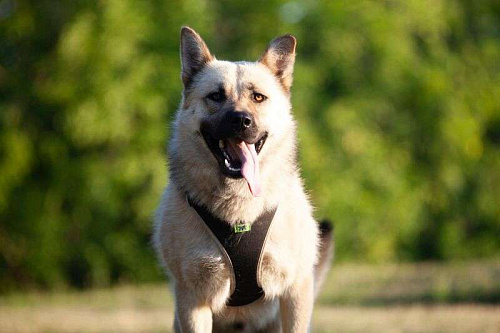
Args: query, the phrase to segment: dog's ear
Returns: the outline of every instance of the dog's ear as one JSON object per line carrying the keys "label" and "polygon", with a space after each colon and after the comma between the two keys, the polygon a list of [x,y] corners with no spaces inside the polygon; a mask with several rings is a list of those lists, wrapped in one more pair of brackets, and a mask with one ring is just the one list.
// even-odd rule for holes
{"label": "dog's ear", "polygon": [[287,92],[289,92],[293,79],[293,69],[295,60],[296,38],[290,34],[278,37],[271,41],[271,42],[259,61],[270,69],[280,81]]}
{"label": "dog's ear", "polygon": [[187,87],[191,82],[195,74],[201,70],[206,64],[214,59],[202,38],[191,28],[184,26],[181,30],[180,47],[182,70],[181,75],[184,86]]}

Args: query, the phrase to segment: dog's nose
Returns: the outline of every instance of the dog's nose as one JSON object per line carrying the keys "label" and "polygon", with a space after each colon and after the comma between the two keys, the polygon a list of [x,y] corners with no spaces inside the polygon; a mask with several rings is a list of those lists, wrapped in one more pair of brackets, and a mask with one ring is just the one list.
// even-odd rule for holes
{"label": "dog's nose", "polygon": [[237,111],[239,112],[231,112],[230,117],[230,123],[237,129],[241,131],[245,130],[251,126],[253,122],[252,117],[249,113],[245,112]]}
{"label": "dog's nose", "polygon": [[243,118],[242,125],[245,129],[246,128],[250,127],[252,123],[252,119],[247,115],[246,114]]}

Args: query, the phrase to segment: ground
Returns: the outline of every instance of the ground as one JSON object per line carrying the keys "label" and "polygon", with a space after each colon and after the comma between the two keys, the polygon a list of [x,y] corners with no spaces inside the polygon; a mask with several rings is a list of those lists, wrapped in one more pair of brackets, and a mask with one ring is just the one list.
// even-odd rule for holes
{"label": "ground", "polygon": [[[419,264],[379,265],[341,264],[333,269],[315,308],[313,332],[500,332],[500,260],[492,260],[444,264],[431,263]],[[54,293],[38,292],[16,293],[0,297],[0,332],[170,332],[172,319],[172,300],[165,284],[137,286],[121,286],[110,289],[83,291],[69,291]]]}

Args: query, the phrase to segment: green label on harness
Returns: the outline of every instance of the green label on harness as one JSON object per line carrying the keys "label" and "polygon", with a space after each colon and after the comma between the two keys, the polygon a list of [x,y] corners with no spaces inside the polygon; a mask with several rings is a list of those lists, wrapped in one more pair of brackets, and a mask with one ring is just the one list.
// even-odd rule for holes
{"label": "green label on harness", "polygon": [[242,233],[247,232],[251,230],[251,225],[249,224],[238,224],[234,226],[234,232],[237,233]]}

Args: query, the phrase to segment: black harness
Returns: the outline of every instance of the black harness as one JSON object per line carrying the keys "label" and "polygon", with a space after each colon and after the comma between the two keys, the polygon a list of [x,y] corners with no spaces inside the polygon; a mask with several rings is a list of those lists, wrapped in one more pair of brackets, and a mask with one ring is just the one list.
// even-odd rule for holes
{"label": "black harness", "polygon": [[249,304],[257,300],[262,297],[264,293],[257,280],[258,269],[269,228],[271,224],[277,209],[276,207],[270,211],[262,213],[252,224],[238,223],[232,225],[226,221],[220,219],[212,214],[207,207],[200,205],[195,202],[187,195],[187,200],[190,206],[195,209],[197,213],[208,227],[225,251],[232,266],[235,280],[235,288],[227,303],[228,306],[241,306]]}

